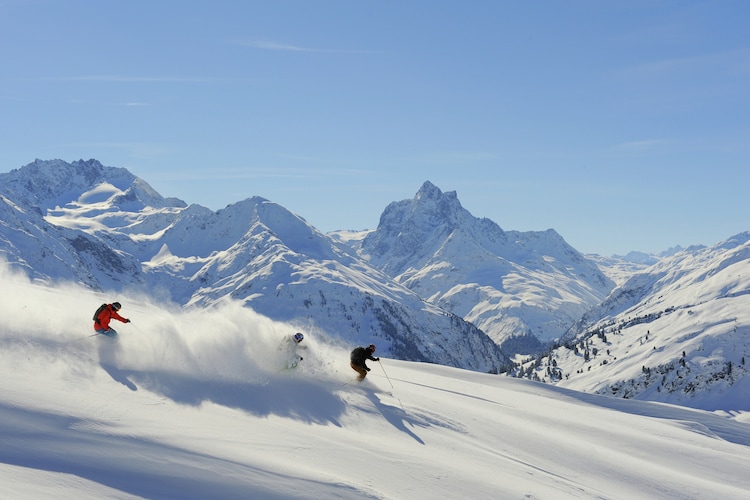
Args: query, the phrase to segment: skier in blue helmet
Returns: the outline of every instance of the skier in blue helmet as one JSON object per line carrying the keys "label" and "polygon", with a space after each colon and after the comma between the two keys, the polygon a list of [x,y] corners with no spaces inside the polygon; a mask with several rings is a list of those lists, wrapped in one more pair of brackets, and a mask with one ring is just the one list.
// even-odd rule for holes
{"label": "skier in blue helmet", "polygon": [[299,349],[306,349],[306,346],[301,344],[304,339],[304,335],[302,333],[298,332],[287,338],[288,340],[283,341],[281,347],[279,348],[287,352],[286,367],[288,369],[292,369],[297,367],[300,361],[304,359],[299,353]]}

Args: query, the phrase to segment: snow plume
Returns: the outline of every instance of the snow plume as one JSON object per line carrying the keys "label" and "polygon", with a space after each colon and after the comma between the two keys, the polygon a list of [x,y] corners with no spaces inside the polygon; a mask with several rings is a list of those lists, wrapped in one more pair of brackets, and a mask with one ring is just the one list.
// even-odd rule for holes
{"label": "snow plume", "polygon": [[[133,390],[143,386],[177,400],[190,403],[202,402],[195,392],[195,384],[204,386],[205,399],[226,398],[238,385],[263,387],[273,380],[283,378],[298,351],[305,360],[295,369],[304,374],[337,373],[336,363],[344,367],[347,353],[342,346],[333,345],[321,331],[306,331],[298,326],[272,321],[237,302],[228,300],[208,308],[186,308],[169,302],[155,302],[148,297],[131,294],[100,294],[75,284],[57,285],[53,288],[30,280],[4,263],[0,267],[0,278],[4,299],[0,304],[5,331],[0,340],[6,351],[22,351],[29,346],[74,369],[94,360],[114,379]],[[113,320],[109,325],[120,333],[116,339],[94,334],[92,316],[99,305],[116,301],[122,304],[120,315],[132,321],[126,324]],[[304,332],[305,340],[296,348],[290,338],[297,331]]]}

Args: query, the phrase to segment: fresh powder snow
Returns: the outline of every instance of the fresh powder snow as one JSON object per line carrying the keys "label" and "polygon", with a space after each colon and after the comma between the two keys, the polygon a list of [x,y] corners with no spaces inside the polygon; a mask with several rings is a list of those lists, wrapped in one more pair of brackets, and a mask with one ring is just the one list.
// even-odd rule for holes
{"label": "fresh powder snow", "polygon": [[[528,381],[429,364],[384,359],[370,363],[371,373],[361,384],[347,364],[352,347],[319,331],[305,331],[305,358],[296,370],[284,370],[283,340],[296,331],[294,326],[270,320],[231,300],[206,308],[184,307],[134,294],[102,295],[73,284],[51,286],[12,274],[4,263],[0,267],[0,371],[4,385],[0,397],[0,497],[16,499],[63,498],[91,499],[320,498],[574,499],[690,498],[746,499],[750,493],[750,415],[742,412],[711,412],[666,404],[610,398]],[[114,323],[119,339],[93,336],[91,314],[101,302],[121,301],[121,313],[131,324]]]}

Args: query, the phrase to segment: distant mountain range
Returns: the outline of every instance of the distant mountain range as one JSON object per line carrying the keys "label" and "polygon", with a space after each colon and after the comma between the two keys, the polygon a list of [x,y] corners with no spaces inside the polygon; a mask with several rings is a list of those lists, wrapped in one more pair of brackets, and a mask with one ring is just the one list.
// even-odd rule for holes
{"label": "distant mountain range", "polygon": [[744,232],[709,247],[691,247],[676,253],[637,273],[610,293],[606,300],[586,313],[559,342],[559,346],[516,368],[513,374],[554,382],[569,388],[621,397],[661,401],[713,410],[728,408],[750,410],[750,378],[747,373],[750,366],[750,232]]}
{"label": "distant mountain range", "polygon": [[491,220],[475,218],[462,207],[455,192],[445,192],[426,181],[412,199],[393,202],[385,208],[376,230],[322,234],[299,216],[268,200],[255,196],[217,211],[162,196],[141,179],[122,168],[107,167],[95,160],[71,162],[39,160],[0,176],[0,256],[33,279],[51,283],[74,281],[92,289],[122,294],[141,293],[186,307],[209,307],[227,300],[239,301],[272,319],[288,322],[303,331],[318,332],[331,342],[354,344],[375,342],[384,355],[490,372],[506,370],[519,354],[531,355],[523,363],[516,358],[511,374],[626,397],[669,399],[682,390],[686,401],[695,401],[699,394],[733,391],[744,383],[750,319],[746,318],[750,259],[747,232],[711,247],[674,248],[658,256],[635,253],[619,258],[580,254],[552,229],[541,232],[506,231]]}

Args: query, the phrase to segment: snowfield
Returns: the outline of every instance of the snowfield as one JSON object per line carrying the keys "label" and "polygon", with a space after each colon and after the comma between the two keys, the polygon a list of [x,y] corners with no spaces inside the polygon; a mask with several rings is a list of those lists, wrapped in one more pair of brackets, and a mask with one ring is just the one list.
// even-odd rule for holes
{"label": "snowfield", "polygon": [[[750,419],[747,413],[695,410],[673,405],[609,398],[522,380],[435,365],[382,359],[363,383],[357,383],[347,361],[352,346],[335,344],[325,332],[304,330],[304,326],[273,322],[231,302],[209,309],[189,309],[151,302],[146,296],[102,296],[78,286],[51,287],[13,275],[2,264],[0,314],[0,497],[14,499],[65,498],[89,499],[334,498],[564,499],[569,498],[625,499],[642,498],[746,499],[750,494]],[[119,339],[92,336],[90,316],[101,302],[121,301],[123,314],[132,324],[114,323]],[[284,339],[299,329],[306,334],[304,359],[296,370],[285,370]]]}

